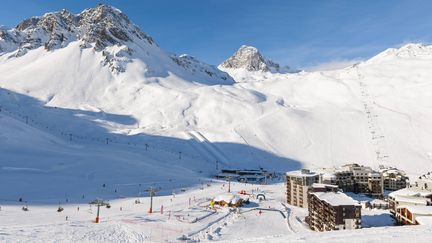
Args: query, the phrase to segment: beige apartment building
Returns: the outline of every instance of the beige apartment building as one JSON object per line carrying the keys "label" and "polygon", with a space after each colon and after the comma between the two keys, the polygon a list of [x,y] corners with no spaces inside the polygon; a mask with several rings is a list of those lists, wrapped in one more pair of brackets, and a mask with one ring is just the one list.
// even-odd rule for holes
{"label": "beige apartment building", "polygon": [[308,191],[312,184],[319,182],[319,174],[306,169],[301,170],[286,172],[287,204],[305,208],[308,208]]}

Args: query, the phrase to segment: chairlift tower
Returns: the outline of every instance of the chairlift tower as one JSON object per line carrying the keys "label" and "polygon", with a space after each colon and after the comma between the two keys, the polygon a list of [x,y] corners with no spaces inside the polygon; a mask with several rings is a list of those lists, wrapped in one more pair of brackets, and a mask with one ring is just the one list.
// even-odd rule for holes
{"label": "chairlift tower", "polygon": [[100,207],[103,206],[109,206],[109,203],[101,199],[96,199],[92,201],[88,204],[95,205],[97,206],[97,214],[96,218],[95,223],[99,223],[100,221]]}
{"label": "chairlift tower", "polygon": [[150,197],[150,207],[148,212],[150,213],[154,212],[152,210],[153,204],[152,206],[153,202],[153,197],[157,194],[155,193],[161,190],[153,187],[151,187],[145,190],[145,191],[149,193]]}

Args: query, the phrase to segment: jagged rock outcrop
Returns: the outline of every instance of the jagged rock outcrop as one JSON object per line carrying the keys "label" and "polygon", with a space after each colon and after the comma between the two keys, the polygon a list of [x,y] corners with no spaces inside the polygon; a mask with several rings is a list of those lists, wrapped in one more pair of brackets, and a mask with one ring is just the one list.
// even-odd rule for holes
{"label": "jagged rock outcrop", "polygon": [[222,63],[219,67],[223,69],[244,69],[248,71],[273,72],[288,72],[289,67],[280,67],[280,65],[268,59],[264,58],[257,48],[250,46],[242,45],[236,52],[235,54]]}
{"label": "jagged rock outcrop", "polygon": [[180,66],[189,71],[193,74],[198,74],[203,73],[211,77],[220,79],[226,81],[227,85],[229,83],[234,83],[234,80],[226,73],[221,71],[214,66],[205,63],[200,61],[192,56],[185,54],[178,56],[173,55],[171,58],[175,62]]}
{"label": "jagged rock outcrop", "polygon": [[113,7],[105,5],[98,5],[97,7],[87,9],[79,14],[75,15],[66,10],[62,10],[58,12],[48,13],[40,17],[33,17],[25,20],[20,23],[13,29],[0,29],[0,55],[6,53],[13,52],[13,56],[18,57],[26,54],[28,50],[36,49],[42,46],[48,51],[53,50],[67,46],[71,41],[81,41],[81,48],[94,48],[95,51],[102,51],[107,47],[116,45],[120,47],[118,52],[112,53],[104,52],[105,59],[103,64],[109,65],[111,70],[115,72],[120,72],[124,71],[124,65],[119,62],[119,60],[128,62],[124,57],[132,54],[133,50],[128,47],[129,42],[143,41],[150,45],[156,45],[152,38],[144,33],[128,19],[128,17],[119,10]]}
{"label": "jagged rock outcrop", "polygon": [[[187,55],[177,56],[171,56],[159,48],[152,38],[144,33],[135,25],[129,19],[124,13],[114,7],[100,4],[94,8],[87,9],[78,14],[74,14],[66,10],[44,14],[43,16],[30,18],[23,21],[10,30],[0,26],[0,56],[5,55],[9,58],[17,58],[23,56],[29,51],[42,47],[47,51],[53,51],[67,46],[71,43],[78,41],[80,48],[93,48],[95,52],[100,52],[102,57],[101,64],[109,68],[113,74],[118,74],[126,71],[126,67],[134,58],[141,59],[149,64],[153,62],[154,67],[145,66],[151,72],[162,67],[169,68],[171,72],[180,71],[176,75],[187,77],[191,72],[194,81],[209,84],[215,83],[224,84],[235,83],[228,74],[214,67]],[[156,65],[152,58],[160,60]],[[158,70],[162,73],[169,70]]]}

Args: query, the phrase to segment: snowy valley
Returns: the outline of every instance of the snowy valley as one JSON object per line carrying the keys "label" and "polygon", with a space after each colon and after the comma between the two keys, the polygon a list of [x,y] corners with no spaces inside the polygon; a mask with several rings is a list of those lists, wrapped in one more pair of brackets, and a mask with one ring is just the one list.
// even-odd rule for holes
{"label": "snowy valley", "polygon": [[[175,241],[185,234],[191,240],[253,241],[257,242],[323,239],[327,242],[343,241],[343,237],[351,237],[360,243],[397,237],[400,243],[416,235],[418,242],[428,242],[431,229],[426,227],[400,227],[383,225],[378,220],[391,221],[387,212],[372,210],[366,212],[370,225],[358,231],[314,233],[301,221],[307,213],[304,209],[284,205],[286,191],[282,176],[265,185],[233,183],[233,191],[245,190],[265,193],[269,199],[262,202],[254,199],[240,216],[222,207],[215,215],[206,209],[209,199],[226,190],[227,183],[213,178],[222,168],[263,169],[279,174],[302,168],[332,167],[354,162],[375,167],[382,165],[395,166],[404,170],[413,178],[432,170],[432,45],[408,44],[396,49],[389,49],[370,59],[340,70],[309,72],[281,66],[266,58],[255,47],[243,46],[218,67],[204,63],[193,56],[172,54],[159,47],[155,40],[140,30],[118,9],[105,5],[99,5],[75,15],[65,10],[25,20],[12,29],[0,27],[0,241],[11,242],[65,242],[76,241],[107,242]],[[102,209],[102,224],[94,225],[95,208],[90,208],[87,203],[96,198],[109,199],[112,209]],[[146,191],[150,186],[159,188],[155,202],[158,212],[147,214],[149,197]],[[259,215],[255,212],[261,208],[272,208]],[[30,210],[26,213],[20,209],[26,203]],[[188,218],[202,218],[198,222],[190,223]],[[54,211],[62,204],[63,212]],[[383,231],[390,233],[383,238]]]}

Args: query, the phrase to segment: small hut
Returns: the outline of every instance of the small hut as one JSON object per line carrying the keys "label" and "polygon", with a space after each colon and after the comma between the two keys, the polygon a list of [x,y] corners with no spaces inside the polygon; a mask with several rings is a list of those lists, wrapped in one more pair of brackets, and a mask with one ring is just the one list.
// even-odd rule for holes
{"label": "small hut", "polygon": [[240,197],[234,194],[230,193],[226,193],[216,196],[213,200],[214,204],[216,205],[234,207],[238,207],[242,205],[243,203],[243,199]]}

